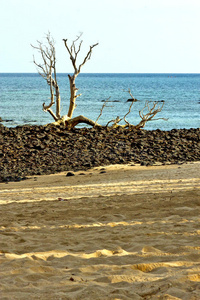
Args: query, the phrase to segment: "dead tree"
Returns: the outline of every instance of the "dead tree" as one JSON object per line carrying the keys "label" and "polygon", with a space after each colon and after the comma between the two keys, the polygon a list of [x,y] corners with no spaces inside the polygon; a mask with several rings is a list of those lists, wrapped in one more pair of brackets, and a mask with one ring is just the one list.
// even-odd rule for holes
{"label": "dead tree", "polygon": [[[69,47],[67,39],[63,39],[66,48],[71,60],[74,71],[73,75],[68,75],[70,86],[70,100],[69,107],[67,115],[61,116],[60,113],[60,108],[61,100],[57,78],[56,69],[56,57],[55,44],[53,39],[48,32],[46,39],[47,44],[45,45],[38,40],[38,46],[31,46],[35,49],[38,50],[41,56],[43,63],[41,64],[37,63],[35,59],[33,60],[38,69],[38,73],[45,79],[50,88],[50,92],[51,98],[49,105],[45,105],[43,102],[43,110],[50,113],[55,120],[54,124],[56,125],[63,124],[70,129],[74,127],[80,123],[84,123],[93,126],[100,126],[98,123],[83,116],[79,116],[72,118],[74,110],[76,106],[76,98],[82,95],[77,93],[78,89],[76,86],[75,81],[77,77],[80,73],[83,66],[91,57],[92,51],[94,47],[98,45],[98,43],[90,46],[89,50],[82,62],[77,66],[77,59],[79,52],[80,54],[82,44],[81,35],[79,35],[72,43]],[[56,97],[56,114],[52,111],[51,107],[55,104],[54,97]]]}
{"label": "dead tree", "polygon": [[[33,60],[35,65],[37,66],[38,72],[46,81],[50,89],[50,103],[47,105],[43,102],[43,109],[45,112],[49,112],[54,119],[54,124],[57,125],[63,124],[66,128],[70,129],[81,123],[87,124],[96,127],[102,127],[97,122],[101,116],[106,104],[110,97],[104,102],[99,115],[96,121],[94,121],[82,115],[73,118],[73,113],[76,106],[76,99],[82,94],[77,94],[78,88],[76,87],[75,80],[80,73],[83,66],[91,57],[93,48],[99,44],[97,43],[92,45],[81,63],[77,65],[77,58],[80,52],[83,41],[80,39],[82,34],[80,34],[72,43],[70,47],[67,39],[62,39],[69,55],[74,71],[73,75],[68,75],[70,86],[70,98],[68,112],[66,115],[61,116],[61,108],[60,110],[61,100],[57,78],[56,67],[56,58],[55,43],[49,32],[46,36],[46,45],[39,41],[37,46],[31,46],[35,49],[38,50],[42,59],[42,64],[37,63],[35,59]],[[126,118],[131,112],[134,102],[139,101],[133,97],[130,89],[126,92],[128,92],[132,100],[127,113],[121,118],[118,116],[114,119],[109,121],[106,126],[106,127],[110,124],[111,127],[121,127],[125,128],[130,126],[139,129],[145,126],[146,122],[159,119],[154,119],[155,115],[161,111],[164,104],[164,100],[161,106],[159,106],[159,102],[154,102],[151,107],[148,100],[145,105],[139,112],[139,116],[141,117],[141,121],[136,125],[129,123]],[[56,102],[56,113],[53,112],[52,107]],[[126,124],[119,124],[122,120]],[[143,112],[147,109],[146,114]],[[164,118],[158,118],[165,120]]]}

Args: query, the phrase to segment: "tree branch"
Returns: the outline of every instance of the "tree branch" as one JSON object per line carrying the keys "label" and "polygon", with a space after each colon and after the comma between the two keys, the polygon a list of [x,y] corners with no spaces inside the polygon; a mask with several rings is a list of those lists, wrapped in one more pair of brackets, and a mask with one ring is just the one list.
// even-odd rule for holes
{"label": "tree branch", "polygon": [[[36,62],[35,57],[33,59],[34,64],[37,66],[39,75],[41,75],[46,81],[50,88],[50,96],[51,102],[47,105],[46,106],[43,102],[43,110],[48,112],[52,115],[55,120],[56,117],[56,119],[60,118],[60,96],[59,87],[57,82],[56,65],[56,59],[55,48],[54,44],[55,44],[54,40],[51,36],[49,32],[46,36],[47,45],[43,45],[40,41],[37,41],[38,45],[39,46],[35,46],[31,45],[34,49],[38,50],[41,56],[43,63],[44,64],[40,64]],[[56,97],[56,115],[49,109],[55,104],[54,99],[54,98],[54,93]]]}
{"label": "tree branch", "polygon": [[84,59],[82,64],[79,65],[79,67],[77,67],[77,63],[76,65],[78,55],[81,50],[82,43],[83,41],[81,40],[78,46],[78,50],[76,47],[76,43],[80,40],[80,38],[82,35],[82,33],[72,42],[71,47],[68,45],[68,40],[63,38],[64,44],[69,54],[71,62],[74,69],[74,72],[72,76],[70,75],[68,75],[69,80],[70,84],[70,103],[68,111],[68,114],[67,114],[69,118],[72,118],[73,112],[76,106],[75,102],[77,97],[79,97],[82,95],[80,94],[76,95],[76,94],[78,90],[76,87],[75,82],[76,77],[78,76],[81,70],[81,67],[86,63],[88,59],[90,59],[93,47],[94,47],[99,44],[96,44],[90,47],[90,49]]}
{"label": "tree branch", "polygon": [[133,105],[134,101],[132,101],[129,107],[129,111],[125,114],[123,118],[126,124],[129,126],[131,125],[126,119],[127,115],[131,112],[131,109]]}
{"label": "tree branch", "polygon": [[91,58],[92,50],[94,47],[98,45],[98,43],[94,44],[95,45],[90,46],[90,48],[82,63],[77,68],[76,61],[77,57],[81,49],[82,43],[83,41],[81,40],[78,47],[78,50],[76,50],[76,43],[80,38],[82,36],[82,32],[72,43],[71,47],[68,46],[67,41],[68,41],[67,39],[63,39],[65,46],[70,56],[70,61],[71,59],[74,70],[74,74],[76,74],[76,76],[80,73],[82,66]]}
{"label": "tree branch", "polygon": [[[135,126],[138,128],[143,128],[148,121],[159,120],[157,119],[153,119],[157,113],[161,112],[164,105],[164,101],[162,101],[162,104],[161,106],[158,106],[157,110],[156,108],[160,101],[154,102],[153,101],[153,106],[151,107],[150,108],[149,101],[146,101],[145,106],[139,112],[139,114],[142,120]],[[148,109],[148,113],[144,114],[143,112],[146,107]],[[165,120],[169,120],[165,118],[158,118],[161,119]]]}
{"label": "tree branch", "polygon": [[106,105],[106,104],[110,98],[111,97],[107,98],[104,102],[100,111],[100,113],[95,122],[95,126],[97,123],[97,122],[101,116],[103,112],[103,110]]}
{"label": "tree branch", "polygon": [[[126,91],[125,89],[124,92],[128,92],[131,97],[133,102],[135,102],[140,101],[136,99],[132,94],[130,88]],[[130,100],[131,100],[131,99],[130,98]]]}
{"label": "tree branch", "polygon": [[95,44],[91,46],[90,45],[90,49],[87,54],[83,61],[83,63],[79,65],[78,72],[80,73],[82,66],[91,58],[92,50],[94,47],[98,45],[98,43]]}
{"label": "tree branch", "polygon": [[87,118],[87,117],[81,115],[73,118],[71,118],[65,121],[65,126],[69,129],[73,128],[77,125],[81,123],[87,124],[93,126],[100,127],[102,126],[92,120]]}

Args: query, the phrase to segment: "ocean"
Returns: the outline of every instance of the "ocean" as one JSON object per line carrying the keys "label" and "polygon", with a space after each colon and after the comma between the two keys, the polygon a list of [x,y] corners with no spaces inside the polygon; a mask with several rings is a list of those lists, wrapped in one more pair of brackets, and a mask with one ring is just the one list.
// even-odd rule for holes
{"label": "ocean", "polygon": [[[74,112],[74,116],[83,115],[96,121],[105,100],[110,98],[98,122],[103,125],[106,125],[108,121],[117,117],[122,117],[129,111],[130,102],[126,102],[130,97],[128,90],[130,88],[134,97],[140,101],[134,103],[131,112],[126,119],[131,123],[136,124],[140,122],[139,112],[144,106],[146,100],[153,101],[159,101],[164,100],[165,102],[162,112],[157,114],[155,118],[167,118],[167,121],[160,119],[146,123],[145,129],[151,130],[155,129],[166,130],[186,128],[200,128],[200,74],[139,74],[95,73],[89,74],[83,73],[78,76],[76,82],[77,87],[82,96],[77,98],[76,102],[77,106]],[[0,117],[5,121],[1,122],[8,127],[13,127],[26,124],[33,125],[43,125],[54,121],[49,113],[45,113],[42,109],[42,103],[48,104],[50,100],[49,88],[44,79],[36,73],[0,73]],[[57,74],[61,95],[62,115],[67,114],[70,94],[68,78],[67,74]]]}

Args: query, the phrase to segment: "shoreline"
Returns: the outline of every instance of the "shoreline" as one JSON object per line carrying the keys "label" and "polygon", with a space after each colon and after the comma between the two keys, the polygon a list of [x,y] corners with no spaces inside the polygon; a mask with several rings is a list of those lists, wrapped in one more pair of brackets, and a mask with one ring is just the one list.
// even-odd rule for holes
{"label": "shoreline", "polygon": [[[117,195],[130,194],[138,194],[171,192],[183,189],[184,190],[200,189],[200,161],[178,165],[163,165],[159,164],[155,166],[144,166],[128,164],[124,165],[112,165],[94,168],[84,171],[78,171],[73,173],[73,176],[66,176],[66,172],[61,172],[56,174],[29,176],[26,181],[14,182],[9,182],[0,183],[0,204],[16,201],[23,202],[28,202],[41,201],[41,194],[45,196],[45,201],[51,201],[55,199],[57,194],[65,194],[65,198],[70,199],[78,199],[84,197],[92,197]],[[7,201],[7,194],[10,198],[13,194],[13,199]],[[31,196],[29,200],[27,198]]]}

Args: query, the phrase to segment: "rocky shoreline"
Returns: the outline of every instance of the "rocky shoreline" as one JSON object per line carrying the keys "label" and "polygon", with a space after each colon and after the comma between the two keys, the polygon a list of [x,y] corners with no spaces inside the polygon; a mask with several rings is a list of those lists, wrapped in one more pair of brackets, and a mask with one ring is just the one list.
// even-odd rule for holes
{"label": "rocky shoreline", "polygon": [[118,164],[135,163],[148,166],[156,163],[169,164],[174,164],[200,160],[200,128],[196,129],[174,129],[170,131],[152,130],[154,131],[142,130],[136,130],[131,128],[125,129],[119,128],[115,129],[107,128],[86,128],[74,129],[70,131],[50,125],[46,126],[20,126],[13,128],[8,128],[2,125],[0,127],[0,182],[18,181],[24,179],[28,176],[56,173],[62,171],[70,171],[85,170],[93,167],[111,164]]}

